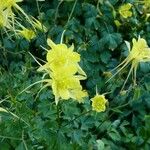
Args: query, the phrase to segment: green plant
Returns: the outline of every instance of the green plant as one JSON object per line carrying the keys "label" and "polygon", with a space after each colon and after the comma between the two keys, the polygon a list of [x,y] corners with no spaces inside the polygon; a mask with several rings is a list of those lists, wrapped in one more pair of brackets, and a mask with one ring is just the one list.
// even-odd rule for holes
{"label": "green plant", "polygon": [[[121,89],[131,68],[127,67],[121,71],[113,78],[107,82],[115,73],[115,71],[110,71],[128,57],[129,50],[124,41],[131,43],[133,38],[137,39],[139,36],[147,41],[147,47],[150,43],[150,37],[149,8],[148,1],[138,1],[128,0],[124,1],[114,0],[72,0],[32,1],[28,0],[17,4],[23,13],[12,5],[11,10],[11,17],[6,18],[10,22],[6,25],[1,14],[6,13],[7,7],[2,7],[2,3],[0,3],[0,19],[0,29],[1,33],[0,38],[0,136],[0,149],[5,150],[67,150],[96,149],[100,150],[104,149],[109,150],[128,149],[135,150],[133,149],[149,150],[150,146],[150,140],[149,115],[150,103],[149,99],[150,93],[150,71],[149,63],[138,62],[136,78],[136,86],[132,81],[132,75],[128,79],[122,91]],[[49,37],[55,44],[64,43],[68,48],[74,43],[74,52],[80,54],[80,61],[75,62],[75,73],[70,72],[66,73],[66,67],[64,73],[74,76],[78,73],[81,86],[77,86],[80,90],[85,89],[89,96],[84,96],[84,103],[80,103],[68,95],[58,97],[68,100],[59,100],[56,105],[55,101],[56,95],[50,85],[46,87],[41,80],[51,81],[51,72],[38,72],[40,65],[45,66],[47,51],[51,48],[46,44]],[[99,97],[105,96],[107,100],[107,104],[103,112],[97,112],[92,109],[92,100],[98,93],[103,94]],[[130,14],[124,18],[119,11],[121,6],[125,6],[129,3],[127,11]],[[80,71],[76,69],[78,65],[84,70]],[[64,75],[61,71],[60,78]],[[33,34],[29,34],[30,29]],[[80,80],[82,75],[84,80]],[[59,72],[60,67],[56,69]],[[10,0],[5,1],[10,3]]]}

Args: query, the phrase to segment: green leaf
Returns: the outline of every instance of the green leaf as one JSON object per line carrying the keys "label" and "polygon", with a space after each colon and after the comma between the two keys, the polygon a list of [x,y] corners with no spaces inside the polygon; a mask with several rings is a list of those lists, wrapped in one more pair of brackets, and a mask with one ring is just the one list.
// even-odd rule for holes
{"label": "green leaf", "polygon": [[107,134],[113,139],[111,140],[118,141],[122,138],[121,137],[119,133],[116,129],[112,128],[110,132]]}
{"label": "green leaf", "polygon": [[105,145],[103,141],[102,140],[98,140],[96,141],[97,143],[97,149],[100,150],[104,150],[105,149]]}

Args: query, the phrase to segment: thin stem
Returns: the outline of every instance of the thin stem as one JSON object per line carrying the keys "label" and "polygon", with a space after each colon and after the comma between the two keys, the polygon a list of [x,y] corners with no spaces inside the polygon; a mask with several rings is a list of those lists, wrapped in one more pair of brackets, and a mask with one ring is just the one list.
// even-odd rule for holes
{"label": "thin stem", "polygon": [[131,67],[128,74],[126,79],[121,89],[121,92],[125,86],[130,75],[133,69],[133,66],[131,66]]}
{"label": "thin stem", "polygon": [[65,30],[62,32],[60,44],[64,43],[63,42],[64,34],[66,30]]}
{"label": "thin stem", "polygon": [[27,90],[31,87],[39,83],[48,82],[50,83],[52,81],[49,79],[42,79],[44,80],[37,81],[30,85],[20,92],[17,94],[19,95],[26,91]]}
{"label": "thin stem", "polygon": [[76,5],[78,0],[75,0],[72,10],[69,16],[68,20],[66,24],[67,25],[70,20],[72,16]]}
{"label": "thin stem", "polygon": [[39,16],[40,16],[40,10],[38,0],[36,0],[36,3]]}
{"label": "thin stem", "polygon": [[20,138],[12,137],[0,135],[0,138],[10,139],[15,140],[23,140]]}
{"label": "thin stem", "polygon": [[54,23],[56,24],[57,17],[59,8],[63,1],[64,0],[60,0],[60,1],[57,6],[55,16]]}
{"label": "thin stem", "polygon": [[38,0],[36,0],[37,10],[39,15],[39,19],[42,25],[42,31],[45,39],[45,43],[47,41],[46,39],[45,30],[44,32],[44,27],[41,16],[40,14],[41,14],[39,5]]}
{"label": "thin stem", "polygon": [[58,126],[59,128],[61,124],[60,119],[60,111],[59,104],[61,103],[58,103],[56,107],[57,107],[57,120]]}
{"label": "thin stem", "polygon": [[22,141],[24,145],[25,149],[25,150],[29,150],[28,149],[27,145],[24,139],[24,129],[22,132]]}
{"label": "thin stem", "polygon": [[115,109],[119,109],[129,105],[130,103],[131,102],[127,102],[127,103],[120,106],[119,106],[109,109],[113,111]]}
{"label": "thin stem", "polygon": [[98,0],[97,5],[97,10],[100,16],[102,16],[103,15],[99,8],[100,0]]}

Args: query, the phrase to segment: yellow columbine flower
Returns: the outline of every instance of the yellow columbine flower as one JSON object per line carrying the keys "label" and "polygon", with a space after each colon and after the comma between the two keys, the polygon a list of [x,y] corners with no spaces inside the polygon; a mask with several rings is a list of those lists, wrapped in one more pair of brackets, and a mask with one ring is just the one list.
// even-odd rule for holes
{"label": "yellow columbine flower", "polygon": [[132,40],[133,46],[131,50],[130,49],[130,45],[127,41],[126,43],[129,50],[129,54],[126,59],[115,68],[113,70],[117,69],[117,68],[121,67],[108,81],[112,78],[127,66],[131,63],[131,67],[130,69],[127,77],[122,88],[122,90],[127,81],[131,73],[133,72],[134,85],[135,83],[136,85],[136,76],[137,68],[140,62],[149,62],[150,60],[150,48],[148,46],[146,41],[145,40],[145,39],[139,37],[138,40],[134,39]]}
{"label": "yellow columbine flower", "polygon": [[57,68],[58,66],[61,67],[63,65],[73,64],[77,64],[80,60],[80,55],[78,53],[74,52],[73,53],[74,48],[73,44],[69,49],[65,44],[55,44],[52,40],[48,39],[48,42],[47,40],[49,47],[50,45],[51,49],[52,50],[48,51],[47,56],[47,61],[51,63],[53,67],[53,68]]}
{"label": "yellow columbine flower", "polygon": [[82,91],[82,86],[80,84],[80,78],[77,78],[79,77],[75,75],[67,76],[62,73],[61,75],[57,76],[52,76],[52,89],[54,96],[55,94],[55,98],[56,104],[57,104],[60,98],[64,100],[68,100],[70,98],[77,99],[75,100],[82,101],[83,96],[84,97],[88,95],[87,94],[85,91]]}
{"label": "yellow columbine flower", "polygon": [[29,41],[34,38],[36,37],[35,32],[33,30],[25,28],[21,29],[23,30],[17,30],[19,34],[20,35]]}
{"label": "yellow columbine flower", "polygon": [[51,50],[48,50],[47,57],[47,64],[43,66],[45,69],[49,69],[54,72],[59,72],[60,70],[64,70],[64,73],[66,72],[65,70],[68,70],[67,73],[74,74],[78,71],[78,65],[79,67],[78,63],[80,60],[80,55],[78,53],[74,52],[73,51],[74,47],[72,44],[72,46],[68,48],[65,44],[55,44],[52,40],[48,39],[47,42],[48,44],[51,48]]}
{"label": "yellow columbine flower", "polygon": [[104,112],[106,109],[106,105],[108,101],[105,97],[106,96],[97,94],[96,96],[91,99],[92,103],[92,109],[96,111],[97,112]]}
{"label": "yellow columbine flower", "polygon": [[126,4],[125,4],[121,6],[120,6],[119,10],[119,14],[124,18],[127,18],[132,16],[132,11],[130,10],[132,6],[132,4],[128,3]]}

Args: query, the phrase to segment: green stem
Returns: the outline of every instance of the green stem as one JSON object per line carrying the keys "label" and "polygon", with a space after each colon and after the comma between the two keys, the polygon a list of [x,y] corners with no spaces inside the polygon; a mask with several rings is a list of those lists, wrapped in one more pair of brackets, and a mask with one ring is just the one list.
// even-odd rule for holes
{"label": "green stem", "polygon": [[24,145],[25,150],[29,150],[28,149],[25,139],[24,141],[24,129],[22,132],[22,141]]}
{"label": "green stem", "polygon": [[43,35],[45,39],[44,38],[45,42],[47,42],[46,35],[45,35],[43,22],[41,16],[41,14],[38,0],[36,0],[37,10],[39,15],[39,19],[42,25],[42,29]]}
{"label": "green stem", "polygon": [[12,137],[0,135],[0,138],[10,139],[15,140],[23,140],[20,138]]}
{"label": "green stem", "polygon": [[75,0],[73,7],[70,14],[68,18],[68,20],[66,24],[66,26],[67,26],[72,16],[76,5],[78,0]]}
{"label": "green stem", "polygon": [[60,1],[57,6],[55,16],[54,23],[56,24],[57,17],[60,5],[62,4],[63,0],[60,0]]}
{"label": "green stem", "polygon": [[113,111],[115,109],[119,109],[124,107],[130,104],[130,102],[127,102],[127,103],[120,106],[119,106],[109,109]]}
{"label": "green stem", "polygon": [[57,120],[58,126],[59,128],[61,124],[60,119],[60,111],[59,102],[57,105]]}

